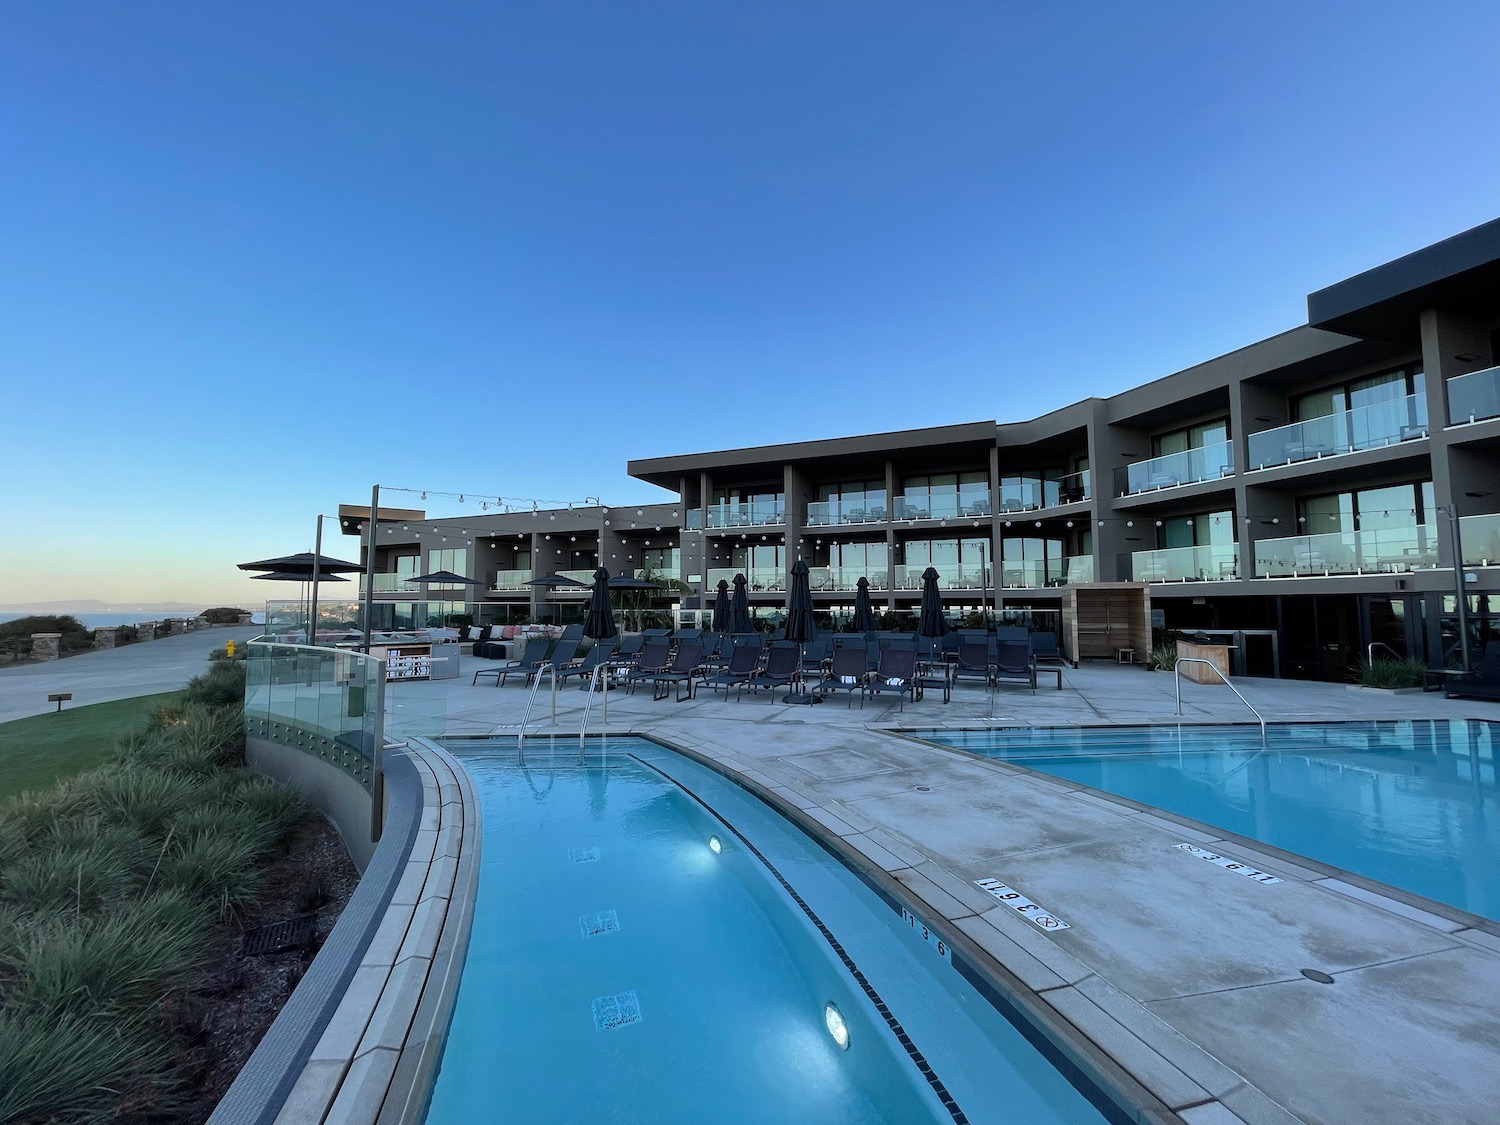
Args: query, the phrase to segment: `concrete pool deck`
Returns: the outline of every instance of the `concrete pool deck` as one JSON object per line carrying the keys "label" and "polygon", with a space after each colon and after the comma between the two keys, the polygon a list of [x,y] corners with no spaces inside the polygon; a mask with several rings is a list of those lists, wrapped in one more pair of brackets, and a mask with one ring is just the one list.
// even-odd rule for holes
{"label": "concrete pool deck", "polygon": [[[947,706],[933,693],[916,706],[787,705],[764,695],[739,702],[702,694],[696,702],[652,701],[649,692],[611,692],[607,727],[594,707],[589,730],[652,735],[718,763],[863,864],[898,883],[930,922],[989,960],[1044,1010],[1190,1125],[1247,1123],[1492,1122],[1500,1099],[1500,926],[1403,895],[1376,893],[1362,881],[1219,832],[1207,831],[1015,766],[919,743],[899,731],[946,726],[1176,723],[1172,676],[1111,665],[1064,670],[1062,690],[1004,688],[993,699],[977,686],[961,687]],[[529,694],[519,686],[470,686],[469,676],[486,662],[467,659],[459,680],[393,684],[388,702],[388,736],[514,736]],[[1270,722],[1389,718],[1500,718],[1500,706],[1420,694],[1399,696],[1296,681],[1236,680],[1238,689]],[[1253,722],[1246,707],[1223,687],[1183,683],[1183,722]],[[559,693],[554,727],[545,689],[538,695],[529,734],[577,734],[586,696],[571,686]],[[1069,929],[1044,932],[974,884],[977,879],[999,879],[1067,922]],[[1280,877],[1274,885],[1247,879],[1174,846],[1192,843]],[[540,740],[527,743],[533,766],[552,752],[567,761],[566,746]],[[1329,976],[1331,985],[1304,977],[1304,968]]]}

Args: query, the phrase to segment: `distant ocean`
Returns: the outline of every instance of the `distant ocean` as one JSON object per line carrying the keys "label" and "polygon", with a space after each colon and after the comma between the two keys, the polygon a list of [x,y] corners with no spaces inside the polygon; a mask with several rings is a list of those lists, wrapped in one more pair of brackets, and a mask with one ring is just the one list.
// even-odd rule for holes
{"label": "distant ocean", "polygon": [[[97,613],[80,612],[69,614],[58,614],[72,616],[89,629],[123,625],[131,625],[141,622],[162,620],[168,617],[194,616],[194,614],[184,611],[173,613],[136,611],[138,612],[112,613],[105,612]],[[0,624],[26,617],[40,614],[14,613],[0,613]]]}

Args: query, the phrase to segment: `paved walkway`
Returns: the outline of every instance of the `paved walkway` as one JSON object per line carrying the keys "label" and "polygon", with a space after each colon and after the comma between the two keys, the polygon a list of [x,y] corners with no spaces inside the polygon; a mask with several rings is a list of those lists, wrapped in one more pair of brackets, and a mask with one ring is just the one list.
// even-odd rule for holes
{"label": "paved walkway", "polygon": [[108,650],[100,650],[45,663],[0,668],[0,722],[53,710],[57,705],[46,702],[48,694],[70,692],[74,696],[68,708],[179,689],[205,669],[209,652],[232,639],[241,645],[261,632],[258,627],[222,627],[210,628]]}
{"label": "paved walkway", "polygon": [[[1493,1122],[1500,1099],[1500,926],[1450,911],[1414,909],[1410,895],[1383,896],[1323,869],[999,762],[935,748],[892,733],[898,727],[1176,723],[1172,676],[1101,664],[1064,672],[1064,689],[1004,689],[992,699],[979,687],[962,687],[948,706],[932,695],[914,707],[792,706],[769,698],[654,702],[646,691],[610,693],[608,731],[649,733],[713,757],[906,886],[930,920],[941,917],[1090,1043],[1193,1125]],[[1270,721],[1432,717],[1500,719],[1500,706],[1424,695],[1397,696],[1294,681],[1239,680],[1236,685]],[[470,686],[469,675],[483,663],[468,659],[460,680],[395,685],[387,709],[392,734],[514,734],[528,693],[520,687]],[[1184,719],[1194,722],[1249,720],[1248,710],[1227,689],[1183,683]],[[973,885],[981,878],[1001,879],[1070,923],[1070,929],[1045,933]],[[1283,880],[1265,885],[1175,848],[1185,841],[1232,856]],[[558,695],[556,731],[577,733],[584,695],[571,687]],[[537,698],[532,730],[549,730],[550,701],[545,690]],[[1329,975],[1331,986],[1303,976],[1303,968]]]}

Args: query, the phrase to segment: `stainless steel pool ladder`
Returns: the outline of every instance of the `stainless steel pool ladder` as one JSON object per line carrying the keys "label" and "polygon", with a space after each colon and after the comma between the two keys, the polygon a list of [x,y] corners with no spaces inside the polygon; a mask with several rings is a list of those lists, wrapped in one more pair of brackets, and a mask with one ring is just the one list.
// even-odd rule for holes
{"label": "stainless steel pool ladder", "polygon": [[518,751],[520,763],[524,765],[524,753],[526,730],[534,701],[542,682],[542,677],[544,673],[548,676],[551,684],[551,724],[556,726],[557,687],[556,667],[550,662],[539,664],[535,669],[532,687],[520,726],[518,738]]}
{"label": "stainless steel pool ladder", "polygon": [[1174,684],[1176,692],[1177,715],[1182,716],[1181,687],[1181,665],[1191,663],[1204,665],[1210,668],[1255,716],[1260,723],[1263,750],[1267,745],[1267,727],[1266,720],[1233,685],[1216,664],[1207,659],[1198,657],[1178,657],[1174,664]]}
{"label": "stainless steel pool ladder", "polygon": [[1393,658],[1399,661],[1405,661],[1407,658],[1396,652],[1394,649],[1382,642],[1376,641],[1372,641],[1367,647],[1367,663],[1373,665],[1375,661],[1375,651],[1377,648],[1384,649]]}
{"label": "stainless steel pool ladder", "polygon": [[597,688],[603,697],[601,720],[606,726],[608,722],[608,686],[607,677],[614,668],[619,667],[615,663],[606,661],[601,663],[594,668],[590,675],[589,685],[581,722],[579,740],[580,762],[582,765],[588,721],[592,702]]}

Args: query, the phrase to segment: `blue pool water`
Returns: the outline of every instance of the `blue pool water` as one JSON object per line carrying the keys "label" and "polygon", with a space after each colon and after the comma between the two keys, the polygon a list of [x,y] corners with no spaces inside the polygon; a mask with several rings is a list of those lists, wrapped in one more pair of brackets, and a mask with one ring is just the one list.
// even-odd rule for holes
{"label": "blue pool water", "polygon": [[[576,745],[528,741],[527,767],[518,766],[514,745],[449,743],[474,779],[483,818],[480,877],[473,930],[449,1036],[427,1118],[429,1125],[469,1125],[475,1121],[718,1123],[955,1122],[1099,1123],[1107,1120],[899,912],[794,827],[718,774],[643,739],[610,739],[580,768]],[[837,1046],[824,1021],[827,1004],[834,1003],[850,1031],[847,1051]]]}
{"label": "blue pool water", "polygon": [[1003,759],[1228,830],[1489,918],[1500,920],[1500,793],[1496,781],[1497,724],[1462,720],[1415,720],[1390,722],[1272,725],[1263,751],[1258,727],[1185,727],[998,730],[924,733],[929,741]]}

